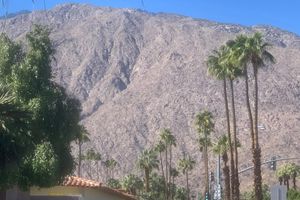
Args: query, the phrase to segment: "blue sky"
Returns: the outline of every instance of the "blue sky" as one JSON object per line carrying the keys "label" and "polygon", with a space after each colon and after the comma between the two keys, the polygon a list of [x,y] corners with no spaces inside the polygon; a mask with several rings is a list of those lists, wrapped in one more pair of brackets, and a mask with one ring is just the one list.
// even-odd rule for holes
{"label": "blue sky", "polygon": [[[288,31],[296,33],[300,36],[300,0],[144,0],[144,7],[141,0],[63,0],[45,0],[47,10],[58,4],[70,2],[82,3],[86,3],[99,6],[107,6],[121,8],[137,8],[146,10],[152,12],[159,12],[176,13],[188,16],[222,22],[240,24],[249,26],[252,25],[272,25]],[[33,5],[32,0],[0,0],[6,2],[8,12],[15,12],[21,10],[43,9],[44,5],[44,0],[34,0],[35,4]],[[2,6],[1,11],[1,15],[5,14],[5,10]]]}

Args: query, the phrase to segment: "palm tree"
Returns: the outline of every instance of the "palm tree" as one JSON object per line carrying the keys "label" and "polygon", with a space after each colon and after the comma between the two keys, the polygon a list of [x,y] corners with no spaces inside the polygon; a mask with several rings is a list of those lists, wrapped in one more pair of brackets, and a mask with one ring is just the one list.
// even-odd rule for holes
{"label": "palm tree", "polygon": [[87,160],[88,161],[89,169],[87,173],[90,179],[91,177],[91,180],[93,176],[92,175],[92,163],[94,160],[95,155],[96,153],[94,149],[93,148],[89,148],[91,149],[88,149],[85,156],[83,156],[84,160]]}
{"label": "palm tree", "polygon": [[228,160],[228,156],[227,153],[229,149],[229,144],[228,137],[225,135],[224,135],[220,137],[216,144],[214,144],[213,149],[214,153],[219,155],[222,157],[223,163],[223,170],[224,178],[225,184],[224,182],[225,188],[225,200],[231,200],[230,193],[230,175],[229,168],[227,164]]}
{"label": "palm tree", "polygon": [[171,162],[172,164],[172,146],[176,146],[176,138],[172,135],[170,130],[168,129],[163,129],[160,134],[160,140],[165,146],[166,147],[165,152],[165,175],[167,195],[167,199],[169,199],[170,187],[169,188],[171,180],[170,177],[170,171],[172,167]]}
{"label": "palm tree", "polygon": [[85,128],[85,127],[81,125],[79,128],[79,134],[78,134],[76,142],[78,146],[78,177],[81,177],[81,173],[82,159],[83,158],[82,153],[82,147],[83,143],[89,142],[90,141],[89,137],[89,133],[88,132]]}
{"label": "palm tree", "polygon": [[229,40],[224,48],[225,53],[221,59],[221,63],[224,67],[226,72],[226,77],[228,78],[230,85],[231,96],[232,116],[232,125],[233,135],[234,157],[234,172],[232,172],[233,185],[232,190],[233,188],[233,199],[237,199],[238,200],[240,197],[239,183],[238,166],[238,140],[237,135],[236,114],[235,105],[234,84],[233,80],[242,75],[242,70],[239,66],[239,63],[234,60],[231,59],[232,52],[234,52],[235,41],[231,40]]}
{"label": "palm tree", "polygon": [[210,141],[210,134],[214,129],[214,125],[213,118],[211,113],[207,111],[205,111],[196,115],[196,123],[195,123],[197,131],[199,135],[199,143],[201,146],[201,141],[203,145],[203,152],[205,167],[205,195],[206,193],[209,197],[210,196],[209,191],[209,180],[208,161],[208,148],[211,142]]}
{"label": "palm tree", "polygon": [[235,189],[234,188],[235,185],[234,180],[235,165],[234,156],[234,150],[232,144],[231,131],[230,124],[229,109],[227,93],[227,83],[226,79],[231,76],[230,75],[231,73],[230,69],[233,69],[228,66],[228,52],[229,48],[227,46],[223,45],[224,46],[221,46],[219,51],[215,50],[212,55],[209,56],[207,62],[206,62],[208,69],[209,74],[215,77],[219,80],[223,80],[223,92],[224,96],[225,110],[227,125],[227,136],[229,141],[230,161],[231,172],[232,176],[231,175],[230,181],[231,185],[227,185],[227,186],[232,189],[230,190],[231,192],[230,196],[234,196]]}
{"label": "palm tree", "polygon": [[138,162],[138,166],[139,168],[144,170],[145,178],[145,184],[144,182],[145,187],[145,191],[148,192],[149,192],[149,180],[150,174],[152,171],[152,169],[158,168],[159,164],[159,162],[157,158],[156,152],[155,151],[151,149],[152,150],[144,150],[140,156],[139,155]]}
{"label": "palm tree", "polygon": [[155,145],[155,149],[159,154],[160,166],[162,174],[162,175],[164,182],[165,185],[164,190],[164,196],[166,200],[167,198],[167,192],[168,194],[167,187],[167,183],[164,171],[164,167],[162,155],[163,152],[166,151],[166,146],[164,142],[160,140],[156,146]]}
{"label": "palm tree", "polygon": [[96,152],[94,155],[93,160],[94,160],[96,164],[96,169],[97,179],[99,182],[99,177],[100,179],[99,174],[99,163],[102,159],[102,157],[100,153]]}
{"label": "palm tree", "polygon": [[143,187],[143,183],[141,179],[135,175],[134,174],[130,174],[126,176],[121,180],[121,185],[123,189],[124,189],[131,194],[136,195],[138,191],[142,189]]}
{"label": "palm tree", "polygon": [[289,179],[292,179],[293,181],[293,188],[296,189],[296,178],[300,173],[300,166],[299,166],[294,163],[287,163],[283,165],[276,171],[276,174],[281,182],[283,181],[285,186],[286,184],[288,189],[289,189]]}
{"label": "palm tree", "polygon": [[293,180],[293,187],[295,190],[297,186],[296,185],[296,178],[300,173],[300,166],[299,166],[294,163],[292,163],[291,169],[290,173]]}
{"label": "palm tree", "polygon": [[170,184],[172,188],[170,193],[171,195],[171,199],[174,199],[175,192],[176,188],[175,183],[175,178],[179,176],[179,173],[176,168],[172,168],[170,171],[170,176],[172,180],[172,183]]}
{"label": "palm tree", "polygon": [[195,164],[195,160],[194,160],[189,156],[184,155],[184,157],[183,158],[179,160],[178,165],[178,167],[182,173],[186,176],[186,182],[187,198],[188,200],[190,199],[189,194],[189,172],[194,168]]}
{"label": "palm tree", "polygon": [[[261,164],[261,150],[259,145],[258,132],[258,69],[261,67],[266,66],[266,63],[275,63],[275,60],[271,53],[267,50],[270,44],[263,41],[261,33],[255,33],[252,37],[240,36],[236,39],[236,43],[234,46],[233,54],[237,57],[236,61],[238,61],[239,65],[243,67],[243,71],[245,76],[246,86],[246,101],[250,123],[250,128],[252,144],[252,149],[254,169],[254,178],[255,196],[256,200],[262,199],[262,187]],[[253,116],[250,103],[249,95],[248,74],[247,69],[249,64],[251,64],[253,69],[254,79],[254,116]]]}
{"label": "palm tree", "polygon": [[108,160],[104,161],[104,165],[106,169],[106,181],[107,181],[112,178],[114,178],[114,170],[118,163],[117,162],[117,161],[112,158],[110,159],[106,159]]}
{"label": "palm tree", "polygon": [[166,147],[164,143],[165,142],[159,141],[157,145],[156,144],[155,149],[159,154],[160,166],[163,178],[164,178],[165,181],[166,179],[165,180],[164,170],[163,163],[162,154],[166,149]]}

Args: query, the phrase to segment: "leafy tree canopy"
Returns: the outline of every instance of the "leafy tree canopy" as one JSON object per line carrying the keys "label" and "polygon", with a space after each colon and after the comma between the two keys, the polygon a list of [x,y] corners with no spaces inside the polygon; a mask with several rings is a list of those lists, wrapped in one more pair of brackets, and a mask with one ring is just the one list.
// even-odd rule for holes
{"label": "leafy tree canopy", "polygon": [[[66,94],[65,90],[53,81],[51,75],[51,62],[53,58],[54,49],[49,36],[50,30],[45,27],[37,25],[26,36],[27,44],[23,46],[11,40],[4,33],[0,37],[0,84],[9,88],[13,99],[10,104],[19,108],[20,111],[25,111],[30,113],[30,117],[23,118],[21,123],[15,123],[17,120],[5,121],[5,126],[12,128],[8,130],[1,130],[0,142],[1,144],[1,155],[5,152],[15,152],[15,155],[7,155],[1,158],[0,179],[0,188],[6,188],[16,184],[24,188],[33,185],[41,185],[41,186],[57,184],[65,176],[71,173],[73,169],[74,162],[71,154],[70,143],[78,137],[79,133],[79,123],[81,107],[78,100]],[[13,167],[15,173],[6,173]]]}

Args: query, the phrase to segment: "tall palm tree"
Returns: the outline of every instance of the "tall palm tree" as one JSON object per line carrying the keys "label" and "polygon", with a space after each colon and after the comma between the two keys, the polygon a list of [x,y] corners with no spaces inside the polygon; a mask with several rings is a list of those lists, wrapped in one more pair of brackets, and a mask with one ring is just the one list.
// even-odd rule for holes
{"label": "tall palm tree", "polygon": [[214,129],[214,125],[213,118],[211,113],[207,111],[205,111],[196,115],[196,121],[195,123],[197,131],[199,135],[199,142],[203,141],[203,153],[205,168],[205,194],[207,194],[210,198],[209,189],[209,180],[208,161],[208,149],[210,142],[210,134]]}
{"label": "tall palm tree", "polygon": [[77,173],[79,178],[80,176],[81,178],[81,174],[82,158],[83,158],[82,153],[82,147],[83,143],[89,142],[90,141],[89,137],[89,133],[88,132],[85,128],[85,127],[81,125],[79,128],[79,133],[77,137],[76,142],[78,146],[78,173]]}
{"label": "tall palm tree", "polygon": [[160,140],[156,146],[155,145],[155,149],[159,154],[160,166],[162,175],[164,182],[165,185],[164,190],[164,196],[166,200],[167,198],[167,183],[164,170],[164,167],[162,155],[163,152],[166,151],[166,146],[164,142]]}
{"label": "tall palm tree", "polygon": [[165,142],[159,141],[157,145],[156,144],[155,149],[159,154],[160,166],[162,174],[162,175],[165,181],[165,176],[164,172],[163,161],[162,154],[166,149],[166,147],[164,143]]}
{"label": "tall palm tree", "polygon": [[212,55],[209,56],[207,62],[206,62],[208,69],[208,73],[218,79],[223,81],[223,91],[225,107],[225,111],[227,124],[227,136],[229,141],[230,163],[230,170],[232,175],[230,177],[230,185],[226,185],[230,188],[230,196],[234,197],[234,191],[235,193],[234,185],[235,187],[234,175],[235,169],[234,150],[232,144],[232,140],[230,123],[229,110],[228,98],[227,91],[227,80],[226,80],[230,75],[230,68],[228,65],[228,49],[229,51],[228,45],[226,46],[224,45],[220,47],[219,51],[215,50]]}
{"label": "tall palm tree", "polygon": [[[275,63],[275,60],[271,53],[268,50],[270,44],[263,41],[262,35],[259,33],[255,33],[252,37],[240,36],[236,39],[236,43],[233,51],[236,56],[240,66],[243,66],[243,70],[245,75],[246,87],[246,100],[248,112],[250,123],[252,145],[252,149],[254,169],[254,178],[255,196],[256,200],[262,199],[262,187],[261,164],[261,151],[259,143],[258,134],[258,69],[261,67],[266,66],[266,63]],[[252,113],[249,96],[249,92],[248,65],[252,65],[254,78],[254,116]]]}
{"label": "tall palm tree", "polygon": [[176,146],[176,138],[172,135],[170,130],[168,129],[163,129],[160,134],[160,141],[162,141],[166,148],[165,151],[165,173],[166,183],[167,195],[167,199],[169,199],[170,190],[170,186],[169,188],[171,182],[170,175],[170,171],[172,167],[172,147],[175,146]]}
{"label": "tall palm tree", "polygon": [[195,160],[194,160],[189,156],[184,155],[184,157],[183,158],[179,160],[178,165],[178,167],[182,173],[186,176],[186,182],[187,198],[188,200],[190,199],[189,190],[190,192],[189,187],[189,172],[194,168],[195,164]]}
{"label": "tall palm tree", "polygon": [[144,150],[141,154],[138,159],[138,166],[139,168],[144,170],[145,177],[144,181],[145,180],[144,184],[145,186],[145,191],[148,192],[149,192],[149,182],[150,174],[152,171],[152,169],[158,168],[159,164],[159,162],[157,158],[156,152],[155,151],[151,149],[152,150]]}
{"label": "tall palm tree", "polygon": [[230,175],[229,168],[227,164],[228,160],[228,155],[227,153],[229,149],[229,144],[228,137],[225,135],[224,135],[220,137],[216,144],[214,144],[213,149],[214,153],[219,155],[222,157],[223,163],[223,168],[225,191],[225,200],[231,200],[230,191]]}
{"label": "tall palm tree", "polygon": [[227,78],[228,78],[230,84],[231,98],[232,123],[233,136],[234,156],[234,172],[232,172],[233,182],[234,183],[232,188],[233,190],[233,199],[238,200],[239,200],[240,196],[239,184],[238,165],[238,147],[237,128],[235,103],[234,86],[234,80],[238,77],[242,75],[242,70],[240,67],[239,63],[234,60],[231,59],[232,52],[234,52],[234,47],[236,42],[232,40],[230,40],[225,44],[227,45],[223,48],[225,52],[224,53],[221,59],[221,65],[224,66],[226,73],[225,73]]}

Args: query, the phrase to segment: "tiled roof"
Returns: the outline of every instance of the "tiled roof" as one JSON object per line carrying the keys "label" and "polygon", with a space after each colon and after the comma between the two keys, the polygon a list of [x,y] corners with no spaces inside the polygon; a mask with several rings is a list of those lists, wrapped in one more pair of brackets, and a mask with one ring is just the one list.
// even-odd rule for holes
{"label": "tiled roof", "polygon": [[100,182],[95,181],[82,178],[73,176],[69,176],[67,177],[66,177],[62,184],[64,186],[78,187],[91,188],[99,189],[100,190],[107,193],[118,196],[125,200],[136,200],[136,198],[134,196],[127,193],[123,190],[120,190],[114,189],[104,185]]}
{"label": "tiled roof", "polygon": [[101,186],[101,183],[99,182],[94,181],[78,177],[72,176],[68,176],[68,178],[67,176],[63,182],[63,186],[72,186],[81,187],[96,188]]}

